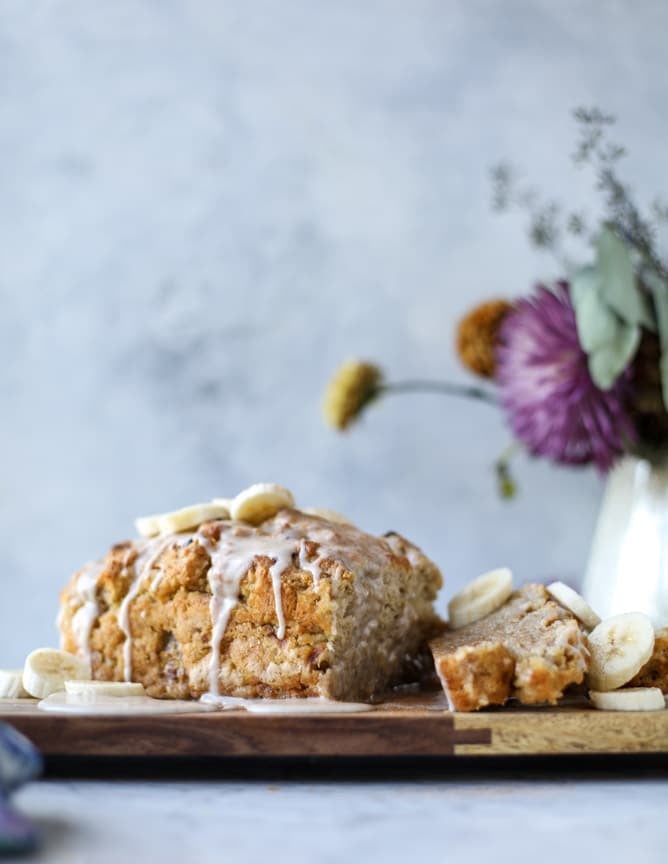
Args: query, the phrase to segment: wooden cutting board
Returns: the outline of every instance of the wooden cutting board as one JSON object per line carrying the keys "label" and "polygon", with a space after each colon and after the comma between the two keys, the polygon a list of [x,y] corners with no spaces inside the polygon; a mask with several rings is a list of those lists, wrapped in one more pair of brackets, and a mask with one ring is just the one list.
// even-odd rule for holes
{"label": "wooden cutting board", "polygon": [[572,754],[668,753],[668,711],[629,713],[597,711],[580,702],[555,708],[516,706],[468,714],[448,712],[442,693],[428,693],[396,698],[362,714],[258,715],[239,710],[155,716],[86,716],[46,713],[37,709],[35,700],[0,700],[0,722],[10,722],[48,756],[190,757],[263,756],[290,757],[319,756],[490,756]]}

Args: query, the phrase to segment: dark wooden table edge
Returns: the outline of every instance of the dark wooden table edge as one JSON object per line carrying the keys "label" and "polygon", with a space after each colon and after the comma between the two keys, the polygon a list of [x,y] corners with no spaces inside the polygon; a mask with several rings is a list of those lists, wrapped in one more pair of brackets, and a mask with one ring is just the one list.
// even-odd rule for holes
{"label": "dark wooden table edge", "polygon": [[394,756],[205,756],[141,757],[48,755],[45,759],[44,779],[194,781],[320,782],[343,781],[361,783],[387,781],[405,782],[438,781],[476,782],[589,780],[668,779],[668,753],[599,753],[501,756],[497,755],[453,756],[412,755]]}
{"label": "dark wooden table edge", "polygon": [[454,756],[458,744],[490,745],[491,733],[489,729],[455,730],[453,715],[435,712],[424,712],[416,726],[416,715],[400,711],[395,713],[379,714],[298,716],[274,716],[235,714],[186,714],[155,717],[71,716],[65,722],[33,714],[15,714],[0,718],[28,737],[47,756],[58,756],[134,758],[139,757],[170,758],[256,758]]}

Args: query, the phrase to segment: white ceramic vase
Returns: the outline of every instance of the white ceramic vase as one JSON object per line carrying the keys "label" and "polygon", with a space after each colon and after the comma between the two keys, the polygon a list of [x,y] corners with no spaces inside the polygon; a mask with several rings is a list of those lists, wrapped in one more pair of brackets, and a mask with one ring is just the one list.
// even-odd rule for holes
{"label": "white ceramic vase", "polygon": [[656,463],[627,455],[609,475],[594,536],[582,592],[592,607],[603,617],[627,611],[642,611],[649,615],[657,626],[668,626],[668,461]]}

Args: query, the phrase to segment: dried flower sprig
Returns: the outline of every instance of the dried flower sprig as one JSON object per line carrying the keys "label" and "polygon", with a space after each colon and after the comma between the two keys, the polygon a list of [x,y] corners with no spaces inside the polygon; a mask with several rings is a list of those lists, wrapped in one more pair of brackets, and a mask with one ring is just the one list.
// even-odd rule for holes
{"label": "dried flower sprig", "polygon": [[[339,431],[344,431],[362,416],[367,407],[382,396],[407,393],[429,393],[475,399],[495,405],[499,404],[494,394],[482,388],[456,384],[444,381],[420,379],[386,382],[382,370],[374,364],[359,360],[349,360],[340,367],[327,385],[323,402],[323,415],[326,422]],[[513,498],[517,491],[517,485],[511,471],[510,460],[519,448],[517,442],[513,442],[496,461],[493,466],[499,497],[507,500]],[[495,344],[490,343],[485,349],[494,352]],[[490,336],[488,330],[479,336]]]}
{"label": "dried flower sprig", "polygon": [[[501,163],[492,170],[493,205],[498,211],[518,206],[529,213],[529,238],[534,245],[552,252],[565,265],[568,278],[550,286],[538,286],[531,296],[514,301],[492,300],[477,307],[464,317],[457,328],[457,351],[464,367],[498,385],[500,403],[517,440],[494,464],[501,497],[512,497],[516,488],[509,469],[511,453],[520,444],[530,452],[561,464],[594,464],[606,472],[624,452],[636,452],[648,457],[668,455],[668,268],[658,249],[658,225],[668,220],[668,204],[657,198],[646,215],[641,211],[617,170],[626,150],[608,137],[614,118],[596,109],[579,109],[574,113],[580,129],[573,161],[593,169],[605,209],[604,219],[592,226],[583,212],[565,210],[555,201],[542,201],[535,189],[521,184],[510,164]],[[496,397],[486,389],[430,380],[388,382],[375,364],[354,361],[342,367],[328,387],[324,415],[336,428],[345,429],[373,400],[390,393],[432,392],[471,397],[497,404]],[[563,254],[566,236],[579,237],[593,246],[595,259],[584,266],[574,267]]]}
{"label": "dried flower sprig", "polygon": [[590,165],[595,171],[597,189],[603,193],[606,210],[604,220],[616,234],[664,277],[668,277],[668,271],[656,247],[658,228],[660,224],[668,220],[668,205],[659,198],[655,198],[650,208],[650,216],[644,216],[636,203],[629,187],[617,174],[617,164],[626,154],[626,149],[607,137],[607,130],[615,124],[615,118],[596,109],[588,109],[580,107],[573,113],[579,125],[580,137],[573,156],[574,162],[579,165]]}
{"label": "dried flower sprig", "polygon": [[409,393],[432,393],[481,400],[497,405],[497,400],[492,393],[480,387],[460,385],[444,381],[420,379],[393,381],[386,381],[382,369],[375,364],[361,360],[348,360],[338,369],[326,387],[322,408],[325,421],[339,431],[345,430],[355,421],[359,419],[370,404],[382,396]]}
{"label": "dried flower sprig", "polygon": [[[422,379],[386,381],[382,369],[375,364],[361,360],[348,360],[338,369],[327,385],[322,403],[323,417],[328,424],[339,431],[344,431],[361,418],[368,406],[381,397],[394,394],[417,393],[431,393],[479,400],[497,406],[498,401],[494,394],[484,388],[457,384],[445,381]],[[516,448],[513,443],[494,464],[499,496],[506,499],[514,497],[517,488],[510,469],[510,457]],[[482,345],[484,339],[491,339],[492,332],[495,339],[481,348],[482,353],[494,352],[496,335],[501,323],[501,303],[505,313],[512,307],[504,301],[493,301],[497,312],[494,329],[488,326],[479,334],[471,333],[472,339]]]}
{"label": "dried flower sprig", "polygon": [[[578,139],[572,157],[574,165],[593,169],[595,188],[603,194],[604,212],[603,220],[628,246],[634,250],[664,278],[668,280],[668,270],[657,248],[657,228],[668,221],[668,204],[658,197],[651,203],[649,215],[643,215],[628,185],[621,178],[617,169],[618,164],[626,155],[626,149],[609,138],[609,130],[616,122],[614,117],[595,108],[579,107],[573,113],[578,126]],[[510,163],[503,161],[491,168],[492,206],[498,213],[514,208],[522,209],[529,214],[528,237],[533,246],[553,253],[562,264],[565,259],[562,246],[564,237],[570,235],[595,243],[599,226],[590,226],[584,214],[578,211],[565,212],[559,203],[551,199],[543,201],[536,188],[522,183],[517,172]]]}
{"label": "dried flower sprig", "polygon": [[[658,247],[659,227],[668,220],[668,204],[656,197],[646,214],[641,211],[629,187],[620,176],[618,167],[627,150],[609,137],[615,118],[595,108],[578,108],[574,113],[578,128],[578,138],[573,156],[576,165],[593,170],[595,187],[603,195],[603,220],[591,227],[583,214],[575,211],[564,216],[562,208],[552,200],[542,204],[535,188],[522,185],[510,164],[502,163],[492,170],[492,205],[499,211],[518,206],[529,213],[528,237],[535,246],[552,252],[566,268],[570,279],[580,341],[588,356],[592,378],[603,389],[609,388],[633,360],[642,340],[648,332],[658,331],[661,348],[660,364],[664,411],[668,406],[668,266]],[[596,263],[578,269],[569,262],[563,251],[563,238],[569,234],[584,239],[596,250]]]}

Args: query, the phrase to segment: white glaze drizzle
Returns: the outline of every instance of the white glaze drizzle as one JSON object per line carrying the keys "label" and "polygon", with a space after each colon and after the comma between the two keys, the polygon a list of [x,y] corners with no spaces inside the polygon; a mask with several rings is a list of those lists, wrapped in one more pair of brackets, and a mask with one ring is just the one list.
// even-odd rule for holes
{"label": "white glaze drizzle", "polygon": [[313,698],[264,699],[249,700],[245,707],[249,712],[259,714],[320,714],[343,713],[360,713],[374,710],[373,706],[365,703],[346,702],[329,700],[323,697],[315,697]]}
{"label": "white glaze drizzle", "polygon": [[187,714],[215,710],[216,706],[191,700],[156,699],[145,696],[124,697],[110,696],[98,696],[92,701],[81,697],[63,692],[57,692],[41,700],[36,707],[42,711],[83,715],[123,715],[128,716],[147,714]]}
{"label": "white glaze drizzle", "polygon": [[76,580],[74,591],[74,596],[81,604],[74,613],[71,620],[71,631],[77,647],[77,653],[81,656],[90,664],[91,659],[90,642],[90,636],[94,622],[99,613],[99,606],[96,595],[97,583],[100,574],[104,567],[104,562],[89,562],[80,572]]}
{"label": "white glaze drizzle", "polygon": [[132,662],[131,658],[132,646],[132,639],[129,616],[130,604],[137,594],[144,579],[148,576],[162,554],[174,540],[173,534],[166,537],[162,536],[146,542],[135,561],[134,567],[135,577],[120,605],[117,616],[118,624],[125,636],[123,648],[124,681],[132,681]]}
{"label": "white glaze drizzle", "polygon": [[330,700],[323,697],[279,699],[247,699],[207,694],[197,701],[187,700],[156,699],[146,696],[121,697],[98,695],[94,700],[63,692],[57,692],[39,701],[37,705],[38,709],[48,712],[81,715],[129,716],[167,714],[187,714],[220,710],[245,710],[251,713],[270,715],[283,714],[287,715],[308,714],[357,713],[372,711],[376,707],[365,703],[342,702]]}
{"label": "white glaze drizzle", "polygon": [[[353,571],[360,567],[385,566],[389,557],[397,553],[385,539],[376,538],[372,540],[353,526],[331,524],[316,518],[298,517],[302,525],[294,524],[294,513],[283,511],[277,517],[256,528],[240,523],[224,521],[217,543],[199,532],[193,538],[206,549],[211,561],[207,577],[211,592],[210,611],[212,625],[211,656],[209,667],[209,696],[219,697],[221,656],[220,647],[232,613],[238,601],[241,582],[256,558],[265,557],[272,560],[269,572],[272,583],[277,621],[276,635],[279,640],[285,638],[286,626],[281,595],[282,576],[297,558],[299,569],[311,573],[314,589],[318,588],[324,561],[333,562],[332,577],[337,578],[342,566]],[[314,556],[309,550],[308,542],[314,544],[317,550]]]}
{"label": "white glaze drizzle", "polygon": [[212,705],[222,710],[230,710],[243,709],[251,713],[276,715],[348,713],[358,713],[374,710],[374,706],[366,703],[347,702],[331,700],[323,697],[290,698],[280,699],[251,698],[247,699],[236,697],[219,696],[209,693],[201,697],[199,702],[208,705]]}
{"label": "white glaze drizzle", "polygon": [[276,632],[277,638],[282,639],[285,634],[285,621],[281,597],[281,575],[292,564],[295,542],[282,542],[275,537],[261,534],[248,526],[235,524],[222,533],[217,543],[212,543],[207,537],[199,533],[194,537],[208,552],[211,562],[207,577],[211,591],[210,610],[212,624],[211,655],[209,670],[209,691],[216,696],[219,692],[220,646],[226,630],[230,616],[238,601],[241,580],[251,567],[255,558],[263,556],[274,559],[269,570],[272,583],[278,626]]}
{"label": "white glaze drizzle", "polygon": [[322,563],[326,560],[326,556],[319,551],[314,560],[311,560],[308,547],[308,541],[302,539],[299,546],[298,559],[300,570],[311,573],[314,589],[318,588],[322,571]]}
{"label": "white glaze drizzle", "polygon": [[65,633],[64,626],[66,605],[63,602],[59,607],[55,622],[59,635],[59,646],[60,650],[65,650]]}

